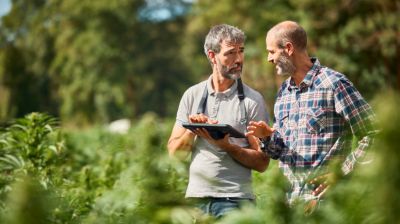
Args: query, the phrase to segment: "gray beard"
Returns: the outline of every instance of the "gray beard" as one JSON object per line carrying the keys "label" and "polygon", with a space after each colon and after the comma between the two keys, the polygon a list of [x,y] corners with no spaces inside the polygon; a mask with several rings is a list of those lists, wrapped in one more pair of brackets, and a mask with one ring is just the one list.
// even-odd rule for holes
{"label": "gray beard", "polygon": [[241,76],[241,72],[236,72],[238,73],[224,73],[223,76],[224,77],[228,79],[235,80],[239,79]]}
{"label": "gray beard", "polygon": [[286,55],[283,55],[279,57],[277,67],[277,75],[283,76],[286,75],[293,75],[296,69],[295,65],[292,63]]}
{"label": "gray beard", "polygon": [[239,79],[241,77],[242,71],[242,70],[234,72],[229,71],[227,67],[225,66],[220,65],[220,70],[219,68],[221,75],[222,73],[222,76],[228,79],[235,80]]}

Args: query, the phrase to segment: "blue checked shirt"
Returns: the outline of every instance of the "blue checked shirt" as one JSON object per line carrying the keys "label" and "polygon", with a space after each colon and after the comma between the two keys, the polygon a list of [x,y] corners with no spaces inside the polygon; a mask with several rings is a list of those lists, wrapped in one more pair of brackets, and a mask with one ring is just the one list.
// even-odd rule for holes
{"label": "blue checked shirt", "polygon": [[[279,166],[292,185],[287,195],[290,203],[297,199],[309,200],[316,198],[311,193],[315,188],[307,183],[311,177],[324,169],[330,160],[335,159],[342,161],[342,170],[346,175],[351,171],[357,162],[361,162],[366,150],[370,146],[374,132],[374,125],[375,116],[371,108],[349,80],[343,75],[329,68],[321,66],[317,58],[312,58],[313,66],[298,87],[290,77],[282,85],[278,93],[274,109],[275,119],[274,127],[275,131],[267,145],[267,152],[279,159]],[[353,135],[359,139],[357,148],[351,152],[351,144]]]}

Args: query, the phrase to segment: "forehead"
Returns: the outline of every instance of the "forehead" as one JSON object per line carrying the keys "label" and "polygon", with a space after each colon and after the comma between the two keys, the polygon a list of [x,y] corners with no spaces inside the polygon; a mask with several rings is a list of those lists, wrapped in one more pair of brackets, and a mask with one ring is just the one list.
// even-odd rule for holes
{"label": "forehead", "polygon": [[241,43],[231,41],[227,40],[223,40],[221,43],[221,50],[226,49],[239,48],[243,48],[244,44],[243,42]]}
{"label": "forehead", "polygon": [[269,49],[274,49],[278,47],[277,43],[277,39],[276,36],[269,33],[268,34],[266,38],[266,48]]}

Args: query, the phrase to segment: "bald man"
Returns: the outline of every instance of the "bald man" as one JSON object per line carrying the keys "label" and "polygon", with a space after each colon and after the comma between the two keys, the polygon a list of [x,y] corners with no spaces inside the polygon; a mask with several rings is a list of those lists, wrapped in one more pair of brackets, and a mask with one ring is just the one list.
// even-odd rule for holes
{"label": "bald man", "polygon": [[[329,187],[328,177],[330,172],[327,165],[333,160],[339,160],[342,165],[343,175],[350,173],[356,164],[363,161],[364,154],[370,146],[375,132],[374,127],[375,116],[371,108],[354,86],[343,74],[321,65],[318,59],[309,57],[307,51],[307,35],[305,31],[298,23],[291,21],[285,21],[276,25],[268,31],[266,38],[266,49],[268,53],[268,61],[275,64],[277,75],[286,75],[290,76],[280,87],[274,108],[275,123],[272,128],[262,121],[249,123],[247,135],[255,135],[263,140],[266,153],[272,158],[279,160],[279,166],[292,185],[287,195],[291,204],[296,200],[318,201]],[[353,135],[359,140],[356,150],[352,151],[351,147]]]}

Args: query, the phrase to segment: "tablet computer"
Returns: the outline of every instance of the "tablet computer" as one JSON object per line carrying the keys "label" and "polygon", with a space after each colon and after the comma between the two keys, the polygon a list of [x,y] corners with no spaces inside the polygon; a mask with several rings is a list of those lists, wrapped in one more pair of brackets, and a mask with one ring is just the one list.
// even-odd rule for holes
{"label": "tablet computer", "polygon": [[190,130],[194,130],[198,128],[203,128],[207,130],[214,139],[219,139],[224,138],[225,134],[230,134],[230,137],[239,138],[246,138],[244,134],[235,129],[231,126],[227,124],[217,124],[197,123],[185,123],[187,122],[183,123],[183,127],[184,127]]}

